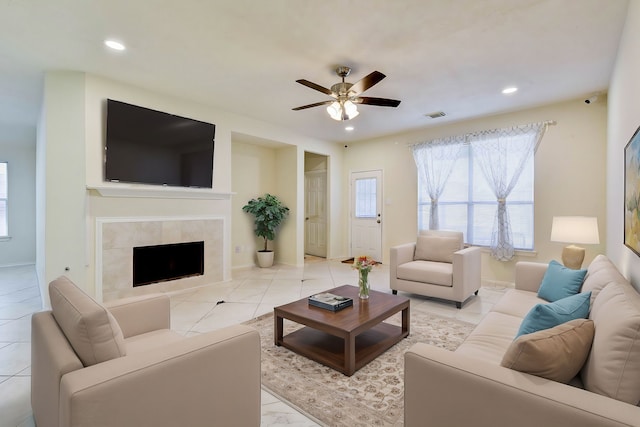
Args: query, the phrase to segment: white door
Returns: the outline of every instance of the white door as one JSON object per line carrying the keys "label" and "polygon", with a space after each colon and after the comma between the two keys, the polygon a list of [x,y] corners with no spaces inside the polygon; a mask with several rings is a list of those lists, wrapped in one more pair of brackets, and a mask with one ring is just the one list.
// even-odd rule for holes
{"label": "white door", "polygon": [[351,256],[358,256],[367,255],[377,261],[382,261],[382,215],[382,171],[351,172]]}
{"label": "white door", "polygon": [[326,258],[327,254],[326,241],[327,220],[326,217],[326,171],[311,171],[305,173],[305,253],[307,254]]}

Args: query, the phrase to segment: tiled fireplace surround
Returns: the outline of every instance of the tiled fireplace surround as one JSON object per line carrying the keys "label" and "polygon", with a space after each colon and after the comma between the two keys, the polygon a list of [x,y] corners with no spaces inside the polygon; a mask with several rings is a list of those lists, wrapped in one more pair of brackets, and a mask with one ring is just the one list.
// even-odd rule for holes
{"label": "tiled fireplace surround", "polygon": [[[96,296],[104,301],[108,301],[130,296],[159,292],[175,291],[222,281],[224,277],[224,262],[223,258],[224,238],[224,219],[220,217],[165,217],[161,218],[151,217],[130,217],[126,218],[96,218]],[[133,288],[133,247],[193,242],[204,241],[204,275],[189,277],[137,287]]]}

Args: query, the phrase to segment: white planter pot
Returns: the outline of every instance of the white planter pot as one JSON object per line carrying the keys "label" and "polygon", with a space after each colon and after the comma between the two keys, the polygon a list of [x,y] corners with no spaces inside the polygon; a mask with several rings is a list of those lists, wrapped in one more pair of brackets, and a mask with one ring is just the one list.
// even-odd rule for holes
{"label": "white planter pot", "polygon": [[274,259],[274,252],[272,251],[257,251],[257,258],[259,267],[263,268],[270,267],[273,265]]}

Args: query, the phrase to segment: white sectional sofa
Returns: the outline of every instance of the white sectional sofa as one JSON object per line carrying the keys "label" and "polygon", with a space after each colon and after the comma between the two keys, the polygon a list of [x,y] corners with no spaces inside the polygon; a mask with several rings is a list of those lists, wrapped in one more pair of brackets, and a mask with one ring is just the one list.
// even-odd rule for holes
{"label": "white sectional sofa", "polygon": [[536,304],[547,304],[536,294],[547,269],[547,264],[522,262],[516,265],[515,288],[508,291],[455,352],[420,343],[413,346],[405,355],[405,426],[533,426],[640,426],[640,329],[640,296],[606,256],[598,255],[589,267],[580,292],[592,292],[589,319],[593,320],[592,344],[584,349],[586,361],[575,377],[566,384],[502,366],[504,355],[511,346],[524,318]]}

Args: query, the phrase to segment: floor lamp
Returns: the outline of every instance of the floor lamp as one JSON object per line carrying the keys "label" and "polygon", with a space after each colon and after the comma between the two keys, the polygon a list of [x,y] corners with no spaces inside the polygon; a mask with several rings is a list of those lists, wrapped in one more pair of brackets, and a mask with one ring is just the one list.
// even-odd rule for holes
{"label": "floor lamp", "polygon": [[557,242],[572,243],[563,249],[562,256],[562,261],[565,266],[572,269],[581,269],[585,254],[585,249],[573,244],[599,244],[599,235],[597,221],[597,217],[571,216],[564,217],[553,217],[551,236],[550,241]]}

